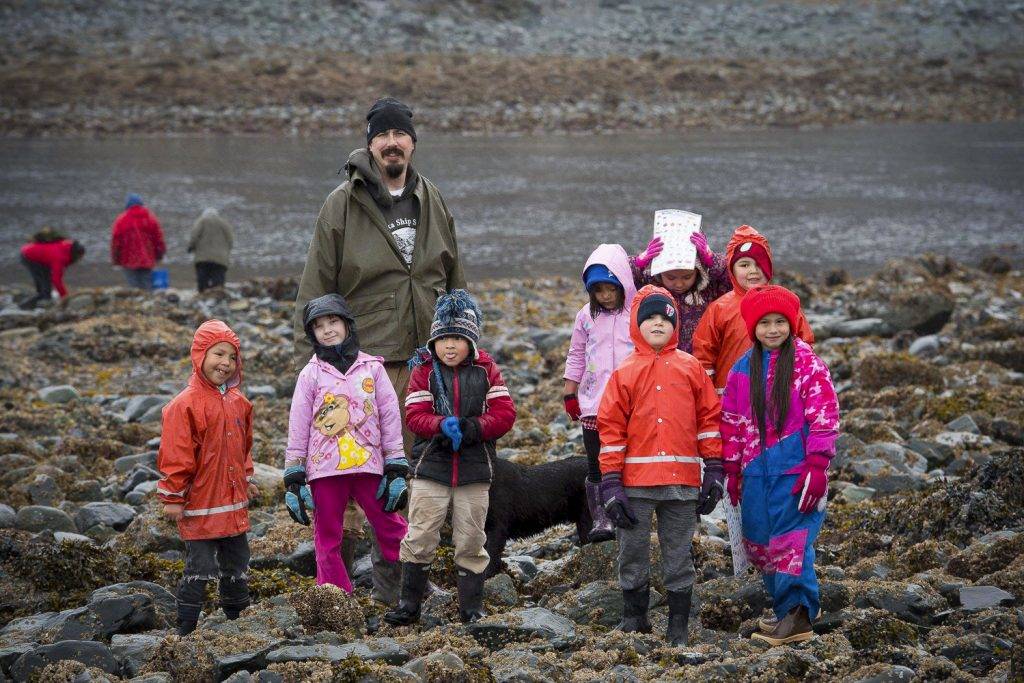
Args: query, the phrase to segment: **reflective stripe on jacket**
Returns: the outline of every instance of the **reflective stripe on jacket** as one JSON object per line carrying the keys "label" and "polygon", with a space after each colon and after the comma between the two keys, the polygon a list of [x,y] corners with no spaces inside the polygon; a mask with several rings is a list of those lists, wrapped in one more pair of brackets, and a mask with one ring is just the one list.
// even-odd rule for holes
{"label": "reflective stripe on jacket", "polygon": [[597,416],[601,442],[600,465],[602,473],[621,472],[624,485],[633,487],[669,485],[699,486],[701,482],[700,463],[702,459],[717,459],[721,457],[721,438],[719,432],[719,401],[710,380],[694,357],[677,349],[678,327],[674,328],[666,347],[657,352],[643,339],[636,321],[639,305],[647,297],[656,293],[671,297],[667,290],[649,285],[642,288],[633,301],[630,314],[631,332],[635,350],[613,373],[605,390]]}
{"label": "reflective stripe on jacket", "polygon": [[[242,376],[242,364],[238,337],[221,321],[211,320],[202,324],[196,331],[191,350],[193,370],[188,386],[163,408],[161,440],[157,464],[162,477],[157,486],[157,494],[162,502],[184,504],[183,518],[177,522],[183,540],[198,540],[233,536],[249,531],[247,486],[254,470],[251,454],[253,440],[251,404],[238,389]],[[226,383],[229,388],[223,394],[203,376],[201,368],[207,350],[222,340],[231,343],[236,349],[238,368],[235,377]]]}

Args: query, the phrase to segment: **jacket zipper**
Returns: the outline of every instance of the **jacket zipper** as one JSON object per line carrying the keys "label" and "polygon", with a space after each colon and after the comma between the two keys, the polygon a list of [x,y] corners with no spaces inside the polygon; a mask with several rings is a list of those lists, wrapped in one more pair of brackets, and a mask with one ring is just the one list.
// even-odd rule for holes
{"label": "jacket zipper", "polygon": [[[453,389],[452,408],[453,416],[458,417],[460,404],[459,373],[459,366],[453,369]],[[453,449],[452,464],[453,462],[451,486],[453,488],[457,487],[458,477],[459,452]]]}

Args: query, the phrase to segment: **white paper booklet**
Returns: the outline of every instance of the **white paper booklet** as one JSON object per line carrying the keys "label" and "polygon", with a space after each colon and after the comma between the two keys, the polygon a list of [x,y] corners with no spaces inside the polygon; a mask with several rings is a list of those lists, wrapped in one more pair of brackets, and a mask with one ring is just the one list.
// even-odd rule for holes
{"label": "white paper booklet", "polygon": [[733,563],[734,575],[744,574],[750,565],[743,543],[741,513],[740,505],[732,506],[727,494],[722,502],[725,510],[726,521],[728,526],[730,544]]}
{"label": "white paper booklet", "polygon": [[697,257],[695,248],[689,239],[692,234],[700,231],[701,215],[678,209],[664,209],[655,211],[653,236],[661,238],[664,246],[663,251],[651,262],[651,274],[656,275],[671,270],[682,269],[687,270],[694,269]]}

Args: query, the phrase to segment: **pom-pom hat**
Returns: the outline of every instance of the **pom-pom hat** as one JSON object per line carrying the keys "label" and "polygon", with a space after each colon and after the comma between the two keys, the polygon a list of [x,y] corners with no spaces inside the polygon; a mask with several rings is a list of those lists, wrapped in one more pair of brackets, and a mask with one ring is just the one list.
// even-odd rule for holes
{"label": "pom-pom hat", "polygon": [[740,309],[750,340],[755,340],[755,329],[759,321],[768,314],[775,313],[783,315],[789,323],[791,334],[795,333],[801,310],[801,305],[799,297],[791,291],[781,286],[775,285],[761,285],[748,291],[741,300]]}
{"label": "pom-pom hat", "polygon": [[427,346],[432,352],[435,340],[447,336],[459,336],[468,340],[473,348],[475,358],[483,320],[479,307],[473,298],[466,290],[456,289],[439,297],[435,305],[435,311]]}

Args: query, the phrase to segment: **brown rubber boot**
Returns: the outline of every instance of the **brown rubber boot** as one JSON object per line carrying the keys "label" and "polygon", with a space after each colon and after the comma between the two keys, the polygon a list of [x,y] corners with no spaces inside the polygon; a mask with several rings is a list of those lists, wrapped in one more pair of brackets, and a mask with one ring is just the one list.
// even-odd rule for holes
{"label": "brown rubber boot", "polygon": [[779,621],[773,630],[768,633],[756,633],[752,635],[752,639],[765,642],[772,646],[801,642],[812,639],[814,635],[806,606],[799,605],[787,613],[785,617]]}
{"label": "brown rubber boot", "polygon": [[[758,620],[758,627],[762,632],[769,633],[775,629],[779,621],[777,617],[773,614],[769,617],[763,617]],[[816,619],[820,619],[823,611],[819,609]]]}

